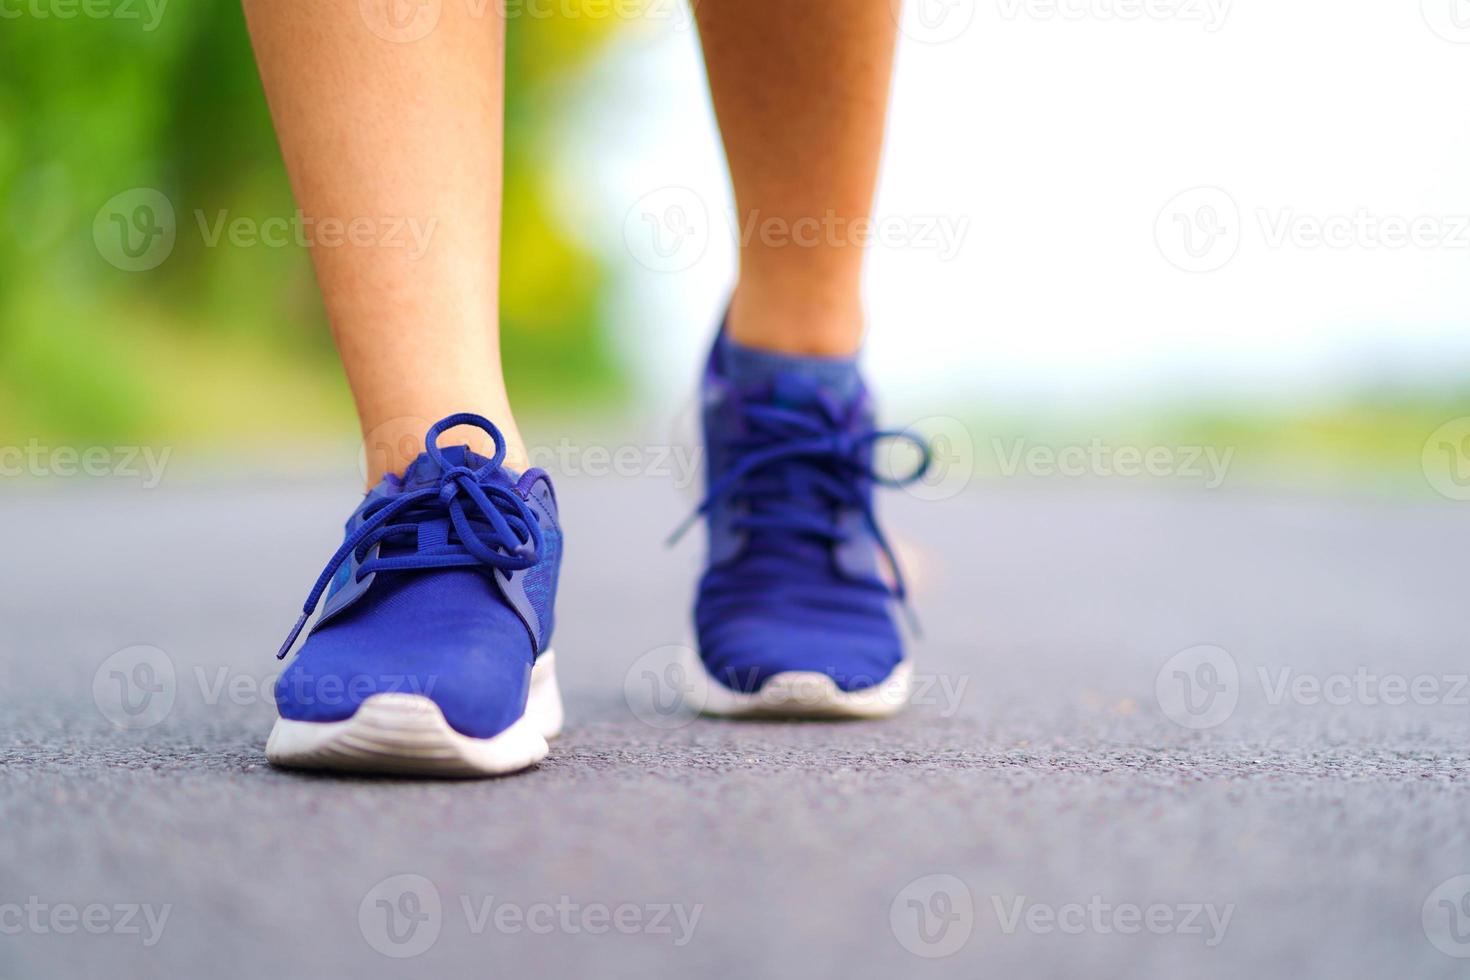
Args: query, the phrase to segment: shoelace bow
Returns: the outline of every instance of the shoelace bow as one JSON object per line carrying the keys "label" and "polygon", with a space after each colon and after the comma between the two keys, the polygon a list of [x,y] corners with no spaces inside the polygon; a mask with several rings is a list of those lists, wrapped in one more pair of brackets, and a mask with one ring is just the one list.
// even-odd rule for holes
{"label": "shoelace bow", "polygon": [[[678,541],[700,517],[705,517],[726,498],[743,497],[759,504],[732,521],[736,529],[789,531],[809,535],[839,545],[848,535],[836,524],[835,513],[839,507],[858,510],[894,574],[893,596],[906,603],[908,590],[896,554],[879,526],[870,495],[863,493],[863,480],[896,489],[923,479],[931,464],[931,450],[926,440],[911,431],[870,428],[855,434],[842,431],[839,410],[823,401],[819,414],[748,401],[740,407],[751,436],[731,445],[737,458],[725,473],[713,481],[700,504],[669,538],[669,545]],[[896,478],[875,471],[872,461],[874,445],[885,439],[908,441],[918,449],[921,458],[914,471]],[[813,508],[810,498],[791,499],[791,479],[781,472],[781,465],[800,461],[805,482],[830,506]]]}
{"label": "shoelace bow", "polygon": [[[361,561],[354,576],[358,580],[374,572],[477,566],[511,572],[536,565],[545,541],[538,521],[524,500],[509,487],[489,482],[501,469],[507,449],[503,436],[491,422],[479,415],[464,412],[444,418],[429,429],[425,439],[427,456],[441,469],[436,485],[401,493],[368,506],[365,520],[351,533],[327,563],[303,605],[303,611],[277,656],[281,660],[287,655],[328,586],[349,555]],[[461,425],[472,425],[485,431],[494,441],[495,455],[477,469],[448,463],[436,441],[445,430]],[[424,523],[442,519],[447,514],[456,537],[425,551],[362,560],[364,553],[383,540],[412,536],[417,547],[419,530]]]}

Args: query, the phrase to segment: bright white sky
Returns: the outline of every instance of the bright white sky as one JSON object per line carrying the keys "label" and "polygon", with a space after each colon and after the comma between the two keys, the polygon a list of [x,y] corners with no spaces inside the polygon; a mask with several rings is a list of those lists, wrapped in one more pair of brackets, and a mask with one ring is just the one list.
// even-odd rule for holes
{"label": "bright white sky", "polygon": [[[877,216],[910,242],[873,248],[869,266],[869,370],[895,401],[955,399],[989,403],[1166,397],[1200,390],[1255,397],[1266,391],[1311,398],[1375,377],[1435,383],[1470,368],[1470,0],[922,0],[906,12]],[[664,3],[665,18],[639,25],[590,79],[559,156],[568,224],[628,270],[628,288],[616,312],[631,364],[654,394],[672,386],[683,394],[735,268],[731,205],[692,30]]]}

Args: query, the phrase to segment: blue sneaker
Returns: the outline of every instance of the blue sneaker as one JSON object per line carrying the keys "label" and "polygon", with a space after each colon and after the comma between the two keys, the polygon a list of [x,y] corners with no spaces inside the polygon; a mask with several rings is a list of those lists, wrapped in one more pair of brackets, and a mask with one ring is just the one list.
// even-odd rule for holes
{"label": "blue sneaker", "polygon": [[[827,717],[882,717],[896,712],[909,698],[912,673],[893,615],[893,606],[907,597],[896,559],[876,521],[872,498],[874,484],[900,486],[921,478],[928,466],[928,446],[914,434],[875,430],[869,397],[852,360],[792,357],[735,346],[720,331],[703,377],[703,419],[707,458],[706,498],[697,510],[708,522],[708,567],[700,583],[695,607],[698,659],[685,665],[692,703],[707,713],[728,716]],[[883,438],[908,439],[920,449],[917,471],[894,481],[873,472],[873,445]],[[892,586],[880,575],[880,555],[892,571]]]}
{"label": "blue sneaker", "polygon": [[[549,639],[563,541],[550,477],[538,468],[517,476],[502,466],[507,446],[496,426],[478,415],[460,414],[443,419],[427,431],[426,449],[401,476],[387,475],[365,498],[347,523],[346,539],[321,574],[279,656],[286,656],[324,593],[321,616],[274,688],[280,715],[267,744],[267,759],[281,766],[474,777],[507,773],[538,763],[548,752],[547,740],[560,732],[563,714]],[[497,451],[486,459],[463,447],[438,447],[438,436],[456,425],[475,425],[491,435]]]}

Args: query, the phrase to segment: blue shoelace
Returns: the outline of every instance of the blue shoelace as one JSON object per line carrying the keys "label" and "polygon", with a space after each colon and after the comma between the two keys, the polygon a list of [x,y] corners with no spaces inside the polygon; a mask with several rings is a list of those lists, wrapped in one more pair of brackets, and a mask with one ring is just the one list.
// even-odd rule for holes
{"label": "blue shoelace", "polygon": [[[931,449],[924,439],[910,431],[869,428],[857,433],[844,432],[840,409],[823,399],[816,412],[799,411],[765,403],[745,401],[740,408],[749,434],[730,443],[735,460],[725,473],[712,482],[704,499],[668,540],[672,545],[698,520],[724,501],[746,500],[750,507],[731,522],[736,529],[753,532],[770,531],[807,535],[837,546],[847,539],[848,533],[838,526],[836,516],[840,509],[857,509],[892,570],[894,596],[904,603],[908,590],[895,553],[878,524],[870,495],[864,492],[864,481],[899,489],[923,478],[931,463]],[[874,469],[872,459],[875,444],[886,439],[907,441],[917,448],[921,459],[912,473],[888,478]],[[792,492],[800,484],[802,492]]]}
{"label": "blue shoelace", "polygon": [[[435,485],[408,491],[374,502],[364,511],[365,520],[349,535],[324,568],[303,605],[303,611],[278,654],[278,660],[286,656],[341,565],[352,555],[360,562],[355,574],[357,580],[373,572],[462,567],[483,567],[511,573],[537,564],[544,542],[540,524],[523,499],[508,486],[491,480],[500,474],[507,449],[504,437],[492,423],[480,415],[461,413],[444,418],[429,429],[425,439],[427,456],[438,466],[441,474]],[[461,425],[472,425],[490,434],[495,446],[495,455],[477,469],[448,463],[436,441],[443,431]],[[443,521],[446,515],[455,534],[427,549],[363,560],[365,553],[379,542],[412,543],[417,550],[420,527],[429,522]]]}

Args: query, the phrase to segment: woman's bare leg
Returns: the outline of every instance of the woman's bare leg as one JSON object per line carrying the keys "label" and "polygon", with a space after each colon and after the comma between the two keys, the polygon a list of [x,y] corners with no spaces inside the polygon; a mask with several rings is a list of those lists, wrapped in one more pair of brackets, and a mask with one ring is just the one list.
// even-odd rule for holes
{"label": "woman's bare leg", "polygon": [[[386,39],[369,27],[374,10],[356,0],[243,0],[265,88],[298,204],[321,233],[311,252],[333,331],[355,399],[367,449],[369,485],[415,458],[428,425],[456,411],[485,414],[511,442],[510,465],[523,468],[526,456],[505,393],[498,342],[498,282],[502,168],[504,23],[491,3],[482,18],[471,15],[475,5],[444,3],[437,27],[410,43]],[[374,230],[372,241],[328,243],[322,222],[332,220]],[[443,439],[485,447],[479,430],[456,430]],[[411,227],[427,238],[428,248],[419,256]]]}
{"label": "woman's bare leg", "polygon": [[870,217],[883,136],[897,26],[889,3],[878,0],[826,0],[820,3],[785,0],[699,0],[696,8],[712,95],[730,166],[742,236],[739,278],[728,323],[731,336],[743,345],[799,354],[848,355],[859,347],[863,325],[860,282],[864,249],[852,223]]}

